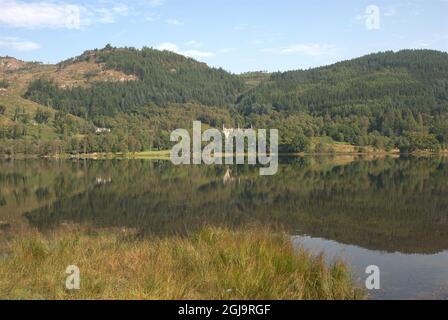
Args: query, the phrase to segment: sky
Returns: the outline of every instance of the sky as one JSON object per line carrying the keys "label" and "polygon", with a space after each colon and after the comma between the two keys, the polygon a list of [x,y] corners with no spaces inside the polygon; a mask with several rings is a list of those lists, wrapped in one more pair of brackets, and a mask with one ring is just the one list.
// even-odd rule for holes
{"label": "sky", "polygon": [[325,65],[379,51],[409,49],[432,49],[448,51],[448,0],[307,0],[127,0],[37,0],[0,0],[0,56],[12,56],[23,60],[53,63],[79,55],[86,50],[103,47],[107,44],[140,48],[144,46],[179,53],[235,73],[260,70],[269,72],[302,69]]}

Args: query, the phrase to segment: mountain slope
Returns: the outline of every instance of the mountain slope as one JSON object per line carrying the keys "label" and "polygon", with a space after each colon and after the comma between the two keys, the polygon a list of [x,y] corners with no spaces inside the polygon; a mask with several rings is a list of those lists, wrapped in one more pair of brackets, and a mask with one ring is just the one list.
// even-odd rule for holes
{"label": "mountain slope", "polygon": [[27,89],[30,82],[37,78],[44,77],[57,81],[61,85],[66,85],[65,79],[74,83],[76,78],[71,76],[62,77],[56,66],[25,62],[9,57],[0,57],[0,154],[38,154],[45,155],[62,149],[64,136],[75,135],[81,132],[86,132],[93,129],[93,125],[87,121],[73,115],[61,114],[49,106],[43,105],[24,98],[23,96]]}
{"label": "mountain slope", "polygon": [[269,103],[276,109],[293,110],[305,110],[315,114],[324,114],[336,110],[342,106],[353,106],[357,104],[368,103],[372,106],[377,102],[386,102],[390,105],[416,108],[415,110],[420,110],[430,111],[439,106],[444,104],[448,98],[448,54],[436,51],[422,50],[405,50],[397,53],[389,52],[374,54],[324,67],[308,70],[293,71],[272,74],[268,82],[263,83],[240,100],[240,105],[258,103]]}
{"label": "mountain slope", "polygon": [[293,127],[301,127],[307,136],[330,136],[335,140],[353,143],[358,145],[401,146],[405,149],[424,148],[432,149],[438,144],[448,143],[447,127],[448,101],[448,53],[426,50],[405,50],[396,53],[392,52],[378,53],[320,68],[272,74],[269,79],[239,98],[237,103],[239,112],[245,115],[248,121],[260,126],[268,125],[274,117],[281,119],[279,125],[285,124],[285,119],[300,116],[308,118],[308,123],[294,121]]}
{"label": "mountain slope", "polygon": [[[54,65],[22,62],[8,57],[0,59],[0,139],[10,152],[14,149],[28,150],[27,144],[38,145],[42,152],[61,151],[72,153],[87,152],[123,152],[170,148],[169,133],[176,128],[191,128],[191,121],[199,119],[207,126],[253,126],[257,128],[276,128],[280,130],[280,146],[282,152],[332,152],[339,143],[350,144],[350,150],[392,149],[399,148],[404,151],[448,149],[448,53],[426,50],[409,50],[378,53],[320,68],[269,74],[261,72],[247,73],[238,76],[171,52],[150,49],[118,48],[107,46],[103,49],[87,51],[80,56]],[[56,142],[57,146],[42,148],[42,144]],[[108,129],[95,132],[95,127]]]}
{"label": "mountain slope", "polygon": [[78,57],[60,64],[61,68],[66,68],[74,63],[94,60],[98,64],[104,65],[107,69],[122,72],[129,77],[136,77],[137,81],[101,82],[94,82],[88,87],[82,87],[70,88],[65,90],[50,81],[40,79],[31,83],[24,97],[43,104],[50,104],[56,109],[65,111],[83,117],[94,119],[99,116],[113,116],[119,113],[129,113],[140,107],[153,103],[159,106],[165,106],[171,103],[195,103],[208,106],[220,106],[225,107],[231,105],[244,85],[243,81],[236,76],[230,74],[221,69],[210,68],[207,65],[174,53],[146,48],[139,50],[131,48],[113,48],[109,46],[101,50],[89,51]]}
{"label": "mountain slope", "polygon": [[[170,132],[180,126],[191,126],[191,121],[197,119],[214,126],[232,122],[228,108],[244,85],[243,80],[220,69],[213,69],[204,64],[176,54],[149,49],[137,50],[130,48],[117,49],[109,46],[101,50],[88,51],[78,57],[64,61],[56,65],[45,65],[37,63],[28,63],[8,57],[0,59],[0,79],[6,87],[0,94],[0,139],[5,140],[0,153],[29,152],[26,146],[60,142],[68,152],[136,151],[141,149],[162,148],[168,147]],[[113,129],[110,134],[95,134],[94,126]],[[45,114],[46,121],[42,123],[35,123],[37,112]],[[42,147],[44,153],[49,150],[58,151],[60,146]]]}

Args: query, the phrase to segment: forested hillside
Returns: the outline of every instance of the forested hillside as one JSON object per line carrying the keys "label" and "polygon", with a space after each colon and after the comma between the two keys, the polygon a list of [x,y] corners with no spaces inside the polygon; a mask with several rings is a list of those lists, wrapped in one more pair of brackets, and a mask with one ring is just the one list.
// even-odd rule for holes
{"label": "forested hillside", "polygon": [[3,67],[0,71],[1,86],[8,88],[0,93],[0,139],[2,143],[0,153],[14,154],[25,153],[50,154],[64,152],[70,153],[89,152],[122,152],[169,148],[169,137],[171,131],[180,127],[190,127],[193,120],[199,119],[211,126],[219,127],[226,123],[230,125],[233,121],[229,110],[245,85],[242,79],[221,69],[210,68],[205,64],[174,53],[146,48],[139,50],[131,48],[113,48],[108,46],[103,49],[88,51],[78,57],[64,61],[55,66],[24,62],[8,57],[0,59]]}
{"label": "forested hillside", "polygon": [[409,50],[378,53],[320,68],[269,74],[262,72],[247,73],[238,76],[171,52],[151,49],[115,48],[107,45],[104,49],[88,51],[78,57],[53,65],[21,62],[10,58],[3,59],[0,68],[0,153],[37,153],[41,154],[93,152],[123,152],[170,148],[169,133],[176,128],[190,128],[193,120],[199,119],[207,126],[252,126],[256,128],[280,128],[281,152],[333,152],[332,144],[345,143],[357,146],[361,152],[365,146],[383,149],[399,148],[403,151],[448,149],[448,53],[426,50]]}
{"label": "forested hillside", "polygon": [[375,145],[379,147],[399,147],[406,150],[423,149],[433,149],[446,146],[448,142],[448,54],[436,51],[420,50],[405,50],[397,53],[389,52],[374,54],[324,67],[303,71],[294,71],[272,74],[269,81],[263,82],[238,100],[238,111],[257,126],[272,125],[272,119],[278,119],[279,126],[288,126],[288,131],[299,127],[306,136],[329,136],[336,140],[361,145]]}
{"label": "forested hillside", "polygon": [[209,106],[216,106],[227,107],[234,103],[238,93],[242,90],[243,81],[221,69],[210,68],[206,65],[189,58],[167,51],[160,51],[148,48],[138,50],[131,48],[120,49],[109,47],[100,50],[87,52],[75,59],[61,63],[61,67],[67,64],[92,59],[97,63],[104,63],[107,68],[121,71],[128,75],[138,76],[138,81],[102,82],[96,82],[88,87],[78,87],[65,90],[46,80],[38,79],[30,84],[25,97],[45,105],[50,105],[56,109],[94,120],[99,116],[114,116],[120,113],[129,113],[150,103],[160,106],[165,106],[171,103],[185,103],[189,102]]}

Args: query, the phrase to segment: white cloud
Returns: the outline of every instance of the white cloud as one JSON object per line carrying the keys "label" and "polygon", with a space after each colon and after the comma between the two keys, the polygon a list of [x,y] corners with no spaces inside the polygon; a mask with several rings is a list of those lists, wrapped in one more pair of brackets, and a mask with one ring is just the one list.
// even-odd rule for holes
{"label": "white cloud", "polygon": [[271,53],[283,55],[292,54],[299,54],[314,57],[329,56],[333,56],[337,54],[338,48],[333,45],[314,43],[305,43],[301,44],[296,44],[275,48],[266,48],[261,51]]}
{"label": "white cloud", "polygon": [[184,50],[186,51],[180,50],[180,49],[176,44],[168,42],[166,42],[157,46],[156,49],[164,51],[164,50],[169,51],[189,57],[196,58],[208,58],[213,57],[216,55],[212,52],[195,50]]}
{"label": "white cloud", "polygon": [[90,25],[96,23],[110,24],[115,22],[117,16],[128,16],[130,11],[126,5],[122,4],[116,4],[111,7],[90,7],[85,10],[85,19],[83,19],[83,25]]}
{"label": "white cloud", "polygon": [[419,40],[414,42],[412,45],[413,48],[421,48],[425,49],[430,48],[439,50],[446,51],[448,50],[448,35],[442,34],[434,34],[436,35],[429,36],[424,40]]}
{"label": "white cloud", "polygon": [[169,51],[177,53],[179,52],[178,46],[175,44],[167,42],[166,42],[157,46],[156,49],[163,51]]}
{"label": "white cloud", "polygon": [[124,4],[119,3],[119,4],[114,5],[112,8],[112,10],[115,14],[123,16],[127,16],[129,14],[129,10],[130,11],[128,6]]}
{"label": "white cloud", "polygon": [[253,25],[246,23],[240,23],[242,24],[235,25],[233,29],[236,31],[250,30],[254,30],[256,27]]}
{"label": "white cloud", "polygon": [[12,27],[18,28],[20,27],[32,29],[41,28],[59,28],[76,29],[96,23],[113,23],[116,16],[125,16],[129,14],[129,8],[124,4],[113,2],[101,2],[101,5],[74,5],[66,2],[45,0],[38,2],[28,3],[23,1],[9,0],[0,0],[0,23]]}
{"label": "white cloud", "polygon": [[32,51],[36,50],[40,48],[40,45],[31,41],[26,40],[14,37],[0,37],[0,47],[12,50],[19,51]]}
{"label": "white cloud", "polygon": [[253,39],[255,40],[251,40],[247,43],[250,43],[248,44],[254,46],[261,45],[265,42],[264,41],[260,39]]}
{"label": "white cloud", "polygon": [[167,18],[166,23],[173,25],[180,26],[178,25],[183,25],[183,22],[180,21],[176,19],[168,19]]}
{"label": "white cloud", "polygon": [[165,0],[149,0],[147,1],[149,5],[155,7],[163,5],[164,1]]}
{"label": "white cloud", "polygon": [[145,15],[145,20],[151,22],[158,21],[160,18],[160,16],[156,14],[153,13],[149,13]]}
{"label": "white cloud", "polygon": [[237,48],[233,48],[229,47],[228,48],[224,48],[219,50],[220,53],[229,53],[237,51]]}
{"label": "white cloud", "polygon": [[106,24],[110,24],[115,22],[118,16],[124,17],[130,15],[131,9],[127,5],[120,3],[103,1],[101,6],[97,5],[82,7],[81,11],[82,13],[81,26],[87,26],[92,25],[97,23]]}
{"label": "white cloud", "polygon": [[200,58],[208,58],[213,57],[216,55],[212,52],[203,51],[195,50],[186,50],[188,51],[184,51],[182,54],[189,57]]}
{"label": "white cloud", "polygon": [[395,7],[391,6],[389,7],[387,7],[384,11],[383,15],[386,17],[395,16],[397,13],[397,9]]}
{"label": "white cloud", "polygon": [[191,41],[186,42],[186,45],[190,47],[192,47],[199,48],[203,46],[203,43],[193,40],[189,40]]}
{"label": "white cloud", "polygon": [[28,3],[10,0],[0,0],[0,23],[2,23],[12,27],[25,27],[29,28],[50,27],[79,28],[80,15],[81,7],[75,5],[71,5],[63,3],[44,2],[34,3]]}

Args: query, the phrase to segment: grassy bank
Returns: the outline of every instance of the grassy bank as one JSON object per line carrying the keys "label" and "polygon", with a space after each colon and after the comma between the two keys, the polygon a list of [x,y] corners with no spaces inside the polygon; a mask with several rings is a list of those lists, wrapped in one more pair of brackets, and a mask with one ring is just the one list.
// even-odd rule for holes
{"label": "grassy bank", "polygon": [[[264,229],[253,229],[236,231],[208,228],[198,234],[185,238],[154,239],[138,240],[109,232],[98,235],[79,233],[68,235],[54,235],[47,240],[38,235],[15,241],[11,247],[11,254],[0,261],[0,299],[7,299],[358,299],[364,296],[353,287],[349,272],[344,264],[338,262],[330,266],[326,265],[322,256],[315,257],[305,250],[295,250],[287,236],[279,233],[271,233]],[[70,265],[78,266],[81,273],[81,290],[74,292],[65,290],[65,268]]]}

